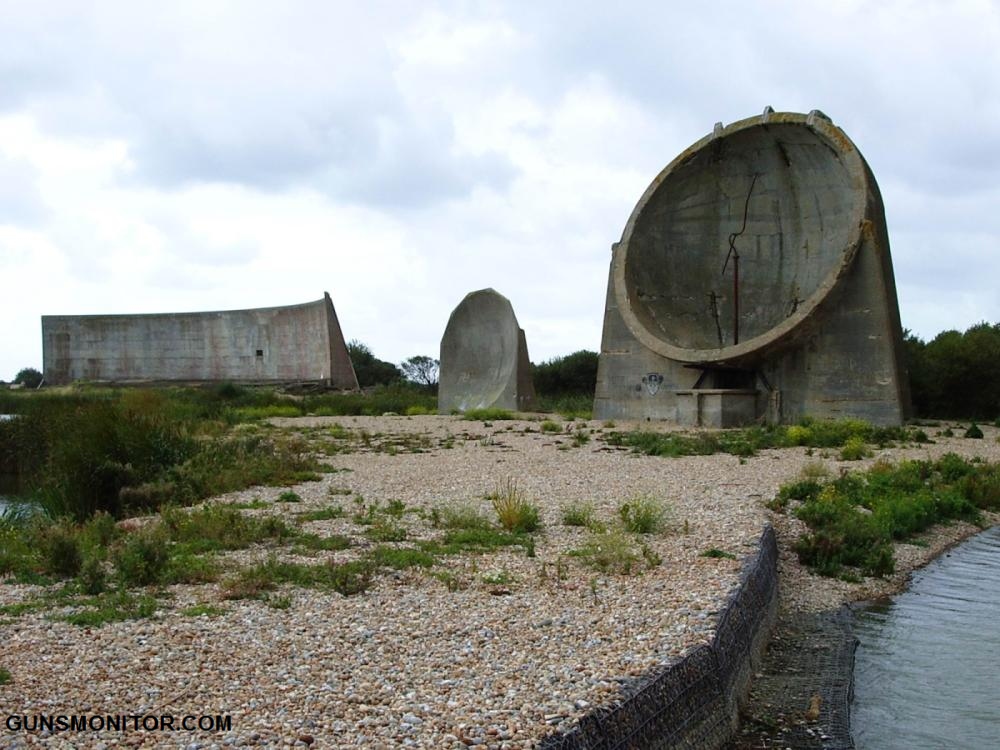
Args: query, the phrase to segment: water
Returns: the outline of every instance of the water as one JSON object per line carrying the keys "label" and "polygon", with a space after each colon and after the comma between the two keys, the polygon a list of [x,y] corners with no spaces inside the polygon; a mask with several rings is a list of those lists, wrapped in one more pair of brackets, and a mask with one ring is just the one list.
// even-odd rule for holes
{"label": "water", "polygon": [[972,538],[915,575],[910,589],[887,603],[863,610],[856,619],[856,634],[861,642],[857,651],[852,729],[858,750],[1000,747],[1000,527],[995,527]]}

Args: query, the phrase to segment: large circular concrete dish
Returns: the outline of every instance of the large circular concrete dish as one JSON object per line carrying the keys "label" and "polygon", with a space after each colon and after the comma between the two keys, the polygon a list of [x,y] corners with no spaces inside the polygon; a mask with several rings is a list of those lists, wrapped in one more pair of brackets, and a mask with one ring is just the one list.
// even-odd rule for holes
{"label": "large circular concrete dish", "polygon": [[862,157],[844,133],[821,114],[774,113],[767,109],[763,115],[721,127],[683,152],[658,175],[642,196],[627,223],[614,260],[613,283],[618,308],[627,327],[642,344],[667,358],[688,363],[739,363],[791,340],[835,288],[861,244],[869,203],[878,190]]}

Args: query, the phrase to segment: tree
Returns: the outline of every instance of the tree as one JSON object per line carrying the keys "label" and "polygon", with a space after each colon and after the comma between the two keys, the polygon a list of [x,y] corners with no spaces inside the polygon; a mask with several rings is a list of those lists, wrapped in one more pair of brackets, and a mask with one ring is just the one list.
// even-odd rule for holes
{"label": "tree", "polygon": [[541,395],[592,394],[596,387],[598,356],[596,352],[581,350],[562,357],[557,357],[537,365],[531,366],[533,383],[537,393]]}
{"label": "tree", "polygon": [[41,372],[34,368],[24,368],[17,373],[13,382],[16,384],[21,384],[27,388],[37,388],[43,380],[43,376]]}
{"label": "tree", "polygon": [[439,360],[423,355],[417,355],[409,358],[400,364],[400,367],[407,379],[422,385],[432,388],[437,385],[439,372]]}
{"label": "tree", "polygon": [[362,388],[378,385],[387,385],[402,379],[402,372],[393,364],[376,358],[367,345],[357,340],[352,340],[346,345],[360,386]]}
{"label": "tree", "polygon": [[964,333],[954,330],[943,331],[927,344],[908,331],[904,331],[904,349],[910,380],[911,396],[916,413],[923,417],[986,419],[994,419],[1000,412],[1000,381],[993,374],[1000,370],[1000,324],[980,323],[969,328]]}

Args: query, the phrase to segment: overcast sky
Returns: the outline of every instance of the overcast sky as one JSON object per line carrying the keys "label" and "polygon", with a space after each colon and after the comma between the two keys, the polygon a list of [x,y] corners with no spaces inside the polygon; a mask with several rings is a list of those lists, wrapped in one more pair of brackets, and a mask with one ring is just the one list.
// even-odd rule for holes
{"label": "overcast sky", "polygon": [[903,324],[923,337],[1000,316],[1000,4],[991,0],[900,2],[503,2],[65,2],[0,0],[0,380],[42,363],[40,315],[215,310],[301,303],[331,293],[346,339],[359,339],[390,362],[437,351],[449,313],[468,291],[491,286],[511,299],[534,362],[600,344],[610,249],[647,184],[674,156],[722,122],[759,114],[767,104],[780,111],[824,110],[855,142],[875,172],[885,204]]}

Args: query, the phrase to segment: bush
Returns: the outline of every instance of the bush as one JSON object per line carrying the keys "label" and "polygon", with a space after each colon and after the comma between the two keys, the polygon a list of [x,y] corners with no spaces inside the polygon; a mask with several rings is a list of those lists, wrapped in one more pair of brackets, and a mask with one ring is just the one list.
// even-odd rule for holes
{"label": "bush", "polygon": [[82,591],[87,594],[92,595],[96,595],[102,593],[106,587],[106,573],[103,565],[100,559],[95,556],[89,556],[84,559],[81,567],[78,578]]}
{"label": "bush", "polygon": [[872,456],[872,451],[868,448],[863,439],[859,436],[851,436],[844,444],[840,452],[840,460],[853,461]]}
{"label": "bush", "polygon": [[69,522],[64,521],[47,527],[41,536],[46,571],[64,578],[75,577],[79,572],[83,562],[83,556],[79,534],[79,529]]}
{"label": "bush", "polygon": [[143,529],[128,536],[123,544],[114,552],[113,559],[119,580],[125,585],[145,586],[160,582],[170,557],[166,536],[157,529]]}
{"label": "bush", "polygon": [[981,429],[974,421],[966,431],[965,430],[964,437],[966,438],[979,439],[983,439],[984,435]]}
{"label": "bush", "polygon": [[844,566],[854,566],[871,575],[885,575],[894,569],[891,542],[906,539],[934,524],[953,519],[976,520],[979,507],[1000,507],[1000,466],[973,464],[953,454],[947,454],[935,462],[905,461],[896,466],[881,461],[863,474],[845,475],[817,490],[815,482],[801,482],[783,487],[778,498],[800,498],[802,503],[795,513],[811,530],[794,544],[800,560],[823,575],[839,576]]}

